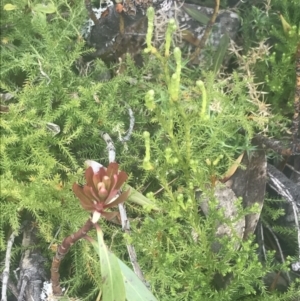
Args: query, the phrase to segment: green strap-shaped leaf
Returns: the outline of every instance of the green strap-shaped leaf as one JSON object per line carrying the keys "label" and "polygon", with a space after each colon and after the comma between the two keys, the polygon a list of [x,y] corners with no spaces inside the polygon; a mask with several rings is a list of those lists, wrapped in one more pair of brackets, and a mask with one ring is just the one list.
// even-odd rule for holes
{"label": "green strap-shaped leaf", "polygon": [[161,209],[156,205],[149,199],[139,192],[129,185],[125,185],[124,188],[125,189],[131,188],[130,189],[130,194],[127,201],[130,202],[132,202],[138,205],[142,206],[146,206],[152,209],[153,210],[158,211]]}
{"label": "green strap-shaped leaf", "polygon": [[[158,301],[153,295],[147,288],[144,283],[140,280],[134,272],[115,255],[107,250],[107,247],[106,249],[110,254],[110,258],[114,257],[118,264],[122,274],[125,287],[126,297],[126,301]],[[90,237],[85,237],[93,246],[100,258],[100,249],[96,241]],[[104,290],[103,293],[103,301],[105,301],[104,296]]]}
{"label": "green strap-shaped leaf", "polygon": [[204,25],[205,25],[209,22],[210,18],[206,15],[198,10],[193,6],[186,4],[184,4],[183,7],[184,11],[188,14],[195,20],[199,22]]}
{"label": "green strap-shaped leaf", "polygon": [[219,45],[213,57],[212,70],[216,75],[220,69],[224,59],[225,55],[227,51],[230,40],[230,38],[227,32],[221,37]]}
{"label": "green strap-shaped leaf", "polygon": [[150,291],[149,291],[145,285],[129,267],[125,264],[118,258],[118,260],[122,273],[124,277],[126,293],[126,299],[129,301],[157,301],[157,300]]}
{"label": "green strap-shaped leaf", "polygon": [[114,254],[110,252],[105,244],[103,239],[103,235],[102,231],[100,227],[96,225],[98,242],[98,247],[100,259],[101,270],[102,282],[102,288],[103,292],[102,297],[102,301],[125,301],[126,297],[125,288],[122,273],[117,258]]}

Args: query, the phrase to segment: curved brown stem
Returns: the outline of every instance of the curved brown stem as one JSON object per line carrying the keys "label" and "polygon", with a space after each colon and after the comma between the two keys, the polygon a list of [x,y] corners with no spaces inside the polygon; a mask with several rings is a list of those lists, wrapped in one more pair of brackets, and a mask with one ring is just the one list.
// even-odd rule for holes
{"label": "curved brown stem", "polygon": [[65,238],[62,243],[57,249],[56,253],[53,259],[51,269],[51,278],[53,294],[56,295],[62,295],[62,289],[61,289],[59,280],[60,278],[59,270],[60,264],[62,260],[69,250],[72,245],[77,241],[84,237],[87,233],[90,229],[91,230],[94,225],[91,220],[90,217],[86,223],[85,223],[83,227],[73,234]]}

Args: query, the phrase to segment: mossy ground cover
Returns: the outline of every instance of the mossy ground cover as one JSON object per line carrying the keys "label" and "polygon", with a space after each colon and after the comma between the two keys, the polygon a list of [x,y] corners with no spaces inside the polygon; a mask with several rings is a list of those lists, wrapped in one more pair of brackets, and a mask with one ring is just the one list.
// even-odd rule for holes
{"label": "mossy ground cover", "polygon": [[[132,227],[130,238],[119,226],[100,220],[104,238],[110,249],[126,262],[129,261],[125,243],[131,242],[136,248],[138,260],[155,296],[161,300],[299,300],[299,282],[293,280],[285,292],[278,291],[276,285],[266,287],[263,277],[272,272],[282,274],[289,270],[289,259],[283,264],[277,261],[272,250],[268,251],[266,261],[257,256],[259,246],[254,236],[243,242],[237,237],[223,237],[221,251],[217,253],[211,251],[220,212],[213,210],[216,201],[211,196],[211,214],[205,216],[199,212],[199,201],[195,196],[195,189],[210,194],[217,181],[223,177],[243,152],[249,155],[256,150],[251,141],[257,133],[278,138],[288,135],[292,120],[296,73],[294,57],[299,40],[300,8],[296,1],[258,1],[257,7],[242,6],[241,48],[233,59],[238,61],[237,66],[230,74],[220,74],[190,66],[180,49],[171,43],[172,29],[167,34],[165,48],[153,50],[151,42],[151,19],[148,28],[147,44],[143,68],[137,67],[131,58],[127,56],[123,72],[107,81],[99,80],[99,74],[113,73],[100,58],[88,63],[82,59],[92,51],[87,47],[81,35],[81,28],[86,19],[86,9],[83,2],[55,1],[43,4],[18,0],[12,4],[5,0],[1,7],[1,93],[8,93],[13,97],[8,101],[1,100],[1,105],[8,110],[1,112],[0,177],[1,193],[0,197],[1,211],[0,250],[4,260],[8,237],[12,231],[18,231],[25,220],[30,220],[38,230],[39,246],[46,260],[46,267],[49,271],[55,248],[65,237],[78,230],[89,217],[71,191],[73,182],[83,182],[84,161],[91,158],[107,166],[108,160],[106,145],[99,133],[107,131],[113,139],[120,168],[130,176],[128,183],[141,192],[160,209],[154,210],[128,202],[127,208]],[[88,241],[79,241],[70,250],[61,266],[61,277],[70,297],[76,296],[82,300],[96,300],[102,286],[100,269],[97,257]],[[15,244],[12,252],[11,271],[18,267],[22,251],[20,238]],[[119,138],[125,135],[130,123],[128,108],[132,110],[135,122],[131,139],[124,143]],[[287,35],[280,21],[278,10],[292,27]],[[297,256],[296,249],[295,232],[288,231],[292,241],[290,255]],[[278,217],[271,205],[265,211],[265,221],[269,216]],[[239,206],[238,216],[246,215],[250,209]],[[59,125],[60,133],[53,132],[49,124]],[[237,243],[241,245],[238,252],[233,246]],[[269,52],[258,44],[272,48]]]}

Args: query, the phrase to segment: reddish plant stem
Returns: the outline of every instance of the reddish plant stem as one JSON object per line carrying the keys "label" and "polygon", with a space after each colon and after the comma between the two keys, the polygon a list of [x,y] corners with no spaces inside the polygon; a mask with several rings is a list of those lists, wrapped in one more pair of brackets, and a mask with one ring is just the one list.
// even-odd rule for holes
{"label": "reddish plant stem", "polygon": [[53,295],[62,295],[62,290],[60,286],[60,281],[59,283],[60,277],[59,270],[60,264],[62,260],[68,252],[70,248],[75,242],[84,237],[87,233],[94,225],[91,220],[90,217],[81,229],[69,236],[64,239],[62,243],[57,249],[56,253],[53,259],[51,269],[51,278]]}

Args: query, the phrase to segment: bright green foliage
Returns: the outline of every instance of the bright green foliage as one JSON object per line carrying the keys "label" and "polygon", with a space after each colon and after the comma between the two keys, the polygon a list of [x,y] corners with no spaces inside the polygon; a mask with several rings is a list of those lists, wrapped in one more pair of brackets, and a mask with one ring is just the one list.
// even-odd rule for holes
{"label": "bright green foliage", "polygon": [[[198,213],[199,201],[195,196],[195,187],[208,192],[231,164],[234,157],[244,150],[249,151],[250,140],[256,130],[263,130],[266,124],[254,118],[247,118],[250,110],[255,116],[259,116],[259,108],[249,101],[246,95],[247,81],[237,72],[230,78],[222,78],[219,82],[215,81],[213,74],[209,73],[203,75],[200,81],[189,80],[181,69],[181,60],[175,47],[172,59],[163,56],[150,44],[147,36],[147,50],[155,55],[160,63],[164,72],[160,79],[161,84],[157,81],[146,94],[145,104],[151,113],[152,126],[158,125],[158,130],[145,134],[146,151],[144,160],[152,165],[144,168],[154,173],[163,189],[156,197],[151,191],[147,196],[161,206],[162,210],[154,215],[150,215],[141,223],[136,223],[133,236],[139,255],[139,261],[146,272],[146,276],[158,296],[163,300],[246,300],[281,300],[274,291],[271,297],[261,279],[271,270],[271,254],[264,266],[259,262],[256,252],[257,245],[252,245],[252,241],[243,242],[241,248],[237,253],[234,247],[239,241],[238,237],[222,238],[223,247],[218,254],[212,252],[211,246],[215,240],[217,221],[223,220],[222,213],[216,210],[216,205],[213,196],[210,201],[211,214],[205,218]],[[299,295],[294,289],[289,294],[285,295],[282,300],[288,300],[292,296]],[[239,217],[247,213],[240,208]],[[180,83],[176,82],[180,75]]]}
{"label": "bright green foliage", "polygon": [[[298,0],[285,1],[279,0],[274,0],[270,1],[261,1],[260,5],[245,8],[245,15],[243,18],[243,36],[245,40],[244,49],[246,53],[250,47],[263,40],[271,46],[270,55],[261,57],[261,59],[254,68],[257,82],[264,82],[262,90],[269,93],[266,97],[267,102],[272,104],[272,108],[275,112],[285,116],[293,111],[293,106],[296,76],[296,65],[295,58],[297,46],[300,42],[300,12]],[[287,30],[283,25],[280,16],[281,15],[291,27]]]}
{"label": "bright green foliage", "polygon": [[[140,229],[136,229],[135,244],[141,251],[139,258],[143,268],[148,271],[146,277],[152,284],[161,300],[245,300],[277,300],[275,292],[271,298],[263,284],[262,279],[267,273],[275,268],[270,266],[273,255],[269,254],[268,262],[264,266],[259,262],[256,252],[257,245],[252,245],[251,241],[245,242],[238,253],[233,247],[238,238],[223,239],[224,246],[217,255],[209,249],[213,242],[217,217],[215,213],[207,219],[199,219],[197,228],[192,228],[191,206],[186,210],[178,209],[182,213],[177,218],[172,215],[175,209],[165,208],[173,211],[173,212],[157,215],[155,219],[147,218]],[[198,239],[192,239],[196,232]],[[147,246],[143,241],[148,241]],[[226,289],[222,288],[227,283]]]}
{"label": "bright green foliage", "polygon": [[[105,83],[98,80],[101,74],[109,72],[101,61],[97,60],[91,65],[84,64],[81,56],[86,53],[80,31],[83,23],[87,16],[83,2],[77,1],[70,6],[68,1],[53,1],[56,12],[50,15],[43,12],[37,12],[34,8],[37,3],[14,1],[15,10],[4,10],[1,3],[1,27],[6,29],[1,30],[1,92],[10,92],[14,97],[9,103],[9,112],[1,114],[1,163],[0,172],[1,194],[1,212],[0,237],[1,259],[5,253],[8,228],[18,229],[22,221],[29,218],[28,213],[36,221],[41,237],[41,245],[50,261],[53,255],[47,248],[59,228],[60,232],[54,243],[60,243],[63,238],[80,228],[89,215],[83,211],[70,189],[72,184],[81,178],[83,171],[81,167],[86,159],[95,159],[103,163],[107,162],[107,154],[105,142],[100,137],[99,130],[114,133],[113,128],[119,125],[120,130],[124,129],[123,120],[128,121],[127,111],[120,104],[120,93],[127,84],[124,78],[117,77],[112,81]],[[88,283],[88,273],[81,273],[87,269],[84,258],[82,247],[74,246],[70,252],[69,265],[73,262],[74,268],[70,277],[73,292],[82,287],[83,283]],[[59,125],[61,132],[56,135],[46,127],[49,122]],[[62,276],[67,275],[69,270],[63,269]],[[17,259],[11,267],[19,265]]]}
{"label": "bright green foliage", "polygon": [[[151,26],[148,27],[147,50],[144,68],[137,68],[128,57],[125,73],[105,82],[100,79],[109,71],[99,59],[87,65],[81,57],[88,53],[80,33],[86,14],[83,1],[67,1],[55,0],[43,7],[39,3],[17,0],[5,11],[3,6],[12,2],[5,0],[1,8],[1,77],[1,92],[8,92],[15,96],[9,103],[9,112],[1,114],[0,176],[1,190],[0,253],[3,258],[9,229],[18,229],[21,222],[30,214],[37,223],[43,254],[51,261],[53,254],[48,248],[59,226],[61,231],[53,243],[60,244],[63,238],[78,230],[89,216],[82,209],[70,189],[74,182],[83,181],[83,162],[87,159],[94,159],[104,164],[108,162],[106,146],[99,134],[100,130],[109,133],[115,142],[117,158],[122,170],[131,175],[130,185],[145,192],[162,210],[150,212],[127,204],[133,226],[132,237],[123,236],[120,228],[101,221],[102,229],[109,246],[122,260],[128,260],[124,241],[130,240],[137,250],[138,260],[157,298],[163,301],[174,300],[288,300],[297,290],[296,286],[288,293],[279,297],[275,293],[271,296],[263,285],[262,277],[269,271],[283,267],[271,267],[271,258],[263,267],[256,256],[256,246],[249,241],[243,242],[238,253],[233,247],[239,238],[222,238],[224,245],[218,254],[211,252],[211,245],[215,240],[216,220],[222,218],[221,213],[215,209],[217,203],[211,198],[211,213],[206,219],[198,212],[199,202],[195,197],[195,187],[211,194],[215,184],[243,151],[252,152],[251,139],[257,131],[267,131],[271,116],[261,116],[259,106],[249,98],[247,78],[240,71],[217,79],[212,72],[201,73],[186,66],[179,49],[168,44],[160,54],[151,44]],[[83,300],[95,300],[101,287],[101,272],[97,256],[87,242],[80,241],[72,247],[61,266],[61,275],[70,296],[78,295]],[[136,121],[132,138],[127,144],[121,144],[117,138],[126,132],[129,122],[126,105],[133,109]],[[49,122],[59,125],[62,132],[56,135],[46,128]],[[233,276],[225,290],[217,286],[229,275]],[[17,256],[12,264],[12,268],[19,265]],[[240,208],[239,217],[247,213]]]}

